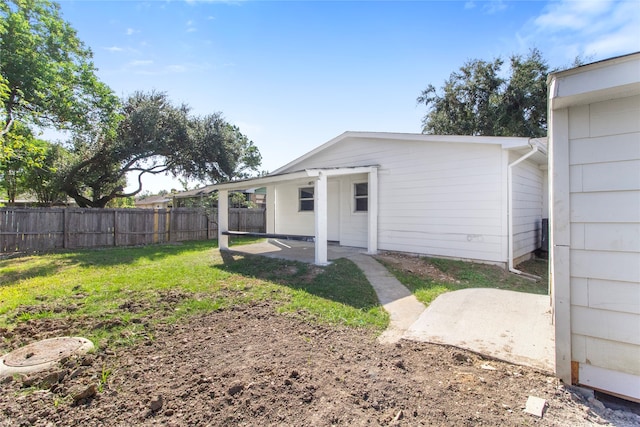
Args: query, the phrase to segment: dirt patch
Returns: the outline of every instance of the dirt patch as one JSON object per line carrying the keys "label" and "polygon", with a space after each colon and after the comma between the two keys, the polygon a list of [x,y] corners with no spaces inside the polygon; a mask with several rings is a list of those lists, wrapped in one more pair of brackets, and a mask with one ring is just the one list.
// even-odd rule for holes
{"label": "dirt patch", "polygon": [[429,278],[436,281],[455,283],[461,283],[456,278],[442,271],[435,266],[427,262],[426,263],[426,258],[399,253],[385,253],[383,252],[376,256],[376,258],[388,263],[392,266],[402,271],[420,276]]}
{"label": "dirt patch", "polygon": [[[591,406],[579,395],[569,392],[556,379],[533,370],[482,358],[475,354],[449,347],[403,341],[396,345],[380,345],[370,330],[320,326],[301,320],[298,316],[277,314],[274,306],[267,303],[206,314],[175,325],[160,325],[143,341],[132,347],[116,350],[103,347],[96,353],[68,359],[50,371],[29,377],[0,379],[0,426],[86,425],[91,426],[165,425],[170,426],[209,425],[318,425],[385,425],[584,425],[606,423],[605,418],[619,425],[632,425],[640,420],[629,415]],[[545,398],[549,404],[542,420],[522,411],[529,395]],[[37,325],[62,329],[57,325],[33,322],[31,330],[17,328],[13,331],[15,342],[29,341],[25,333],[49,334],[35,329]]]}

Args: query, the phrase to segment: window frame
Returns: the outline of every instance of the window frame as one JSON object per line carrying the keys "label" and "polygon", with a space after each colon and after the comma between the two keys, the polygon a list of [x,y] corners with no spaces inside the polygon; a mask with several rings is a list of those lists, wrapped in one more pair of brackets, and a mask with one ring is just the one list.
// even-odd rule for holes
{"label": "window frame", "polygon": [[[353,213],[360,214],[364,214],[368,213],[369,209],[369,193],[368,182],[366,181],[364,182],[353,182],[352,190],[353,192],[352,196],[353,204]],[[357,189],[359,185],[366,185],[366,195],[359,195]],[[358,200],[366,200],[366,209],[358,209]]]}
{"label": "window frame", "polygon": [[[298,187],[298,212],[302,213],[307,212],[315,212],[315,186],[308,187],[310,186],[306,186],[304,187]],[[303,209],[303,202],[311,202],[311,209]],[[312,197],[303,197],[303,192],[310,192],[312,195]]]}

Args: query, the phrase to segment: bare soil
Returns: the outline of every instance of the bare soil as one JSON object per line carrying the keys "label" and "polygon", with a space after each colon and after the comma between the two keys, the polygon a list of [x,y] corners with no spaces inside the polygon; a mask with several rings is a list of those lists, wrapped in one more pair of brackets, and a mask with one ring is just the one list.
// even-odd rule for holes
{"label": "bare soil", "polygon": [[[486,358],[457,348],[405,341],[392,345],[379,344],[372,330],[319,325],[308,321],[298,314],[278,314],[274,304],[260,303],[201,315],[179,323],[154,325],[151,319],[143,320],[145,333],[133,346],[110,348],[108,342],[101,342],[96,353],[63,360],[57,367],[42,373],[0,379],[0,426],[273,426],[414,426],[427,425],[460,426],[530,425],[555,426],[608,425],[627,426],[640,425],[640,417],[631,412],[605,408],[602,403],[577,389],[565,387],[554,377],[536,370]],[[118,324],[107,325],[85,318],[35,319],[20,323],[12,330],[0,329],[0,355],[36,340],[73,334],[78,330],[122,326]],[[398,257],[407,270],[445,280],[444,273],[411,257]],[[529,395],[545,399],[547,403],[543,418],[523,412]],[[154,310],[173,310],[185,295],[170,290]],[[147,308],[132,300],[124,309],[133,311]],[[60,310],[73,311],[73,307],[51,307]]]}
{"label": "bare soil", "polygon": [[[227,425],[262,426],[266,425],[325,426],[339,425],[402,426],[437,425],[593,425],[598,424],[633,425],[640,420],[634,414],[606,409],[563,387],[555,378],[531,369],[492,360],[455,348],[403,341],[395,345],[378,345],[374,332],[365,329],[319,326],[303,320],[301,316],[278,314],[270,303],[211,313],[174,325],[160,325],[147,339],[134,346],[116,351],[103,346],[94,354],[67,359],[51,371],[0,380],[0,426],[95,426],[164,425],[168,426]],[[30,320],[24,327],[2,332],[14,343],[29,341],[26,333],[44,338],[64,331],[49,321]],[[530,395],[546,399],[548,406],[542,419],[522,412]]]}

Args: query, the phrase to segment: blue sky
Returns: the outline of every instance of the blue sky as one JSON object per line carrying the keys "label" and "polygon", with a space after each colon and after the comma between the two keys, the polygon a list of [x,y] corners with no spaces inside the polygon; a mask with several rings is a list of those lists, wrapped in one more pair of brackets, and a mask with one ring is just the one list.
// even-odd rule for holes
{"label": "blue sky", "polygon": [[[416,98],[429,83],[438,87],[469,58],[488,59],[526,53],[537,47],[554,68],[567,67],[578,54],[590,62],[640,50],[640,1],[420,1],[398,2],[366,1],[83,1],[61,0],[61,14],[78,32],[79,37],[92,49],[99,77],[121,97],[139,89],[166,91],[174,101],[190,104],[193,114],[202,115],[219,111],[253,140],[263,155],[263,170],[275,169],[345,131],[420,132],[425,108],[416,104]],[[157,178],[144,180],[144,190],[155,191],[182,187],[175,181]]]}

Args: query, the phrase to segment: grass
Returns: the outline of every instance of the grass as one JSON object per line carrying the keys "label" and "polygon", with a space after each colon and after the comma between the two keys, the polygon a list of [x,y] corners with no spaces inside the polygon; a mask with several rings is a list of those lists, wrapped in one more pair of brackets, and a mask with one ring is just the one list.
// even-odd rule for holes
{"label": "grass", "polygon": [[[128,345],[144,340],[153,340],[153,325],[158,323],[177,322],[187,317],[239,305],[248,305],[267,300],[276,304],[278,312],[289,312],[319,323],[335,324],[383,330],[388,323],[388,316],[379,304],[373,290],[364,276],[352,262],[343,259],[323,269],[305,264],[260,257],[221,257],[212,240],[169,245],[62,252],[0,260],[0,327],[12,329],[28,321],[49,322],[68,333],[83,335],[99,345],[116,346]],[[235,243],[252,242],[256,239],[234,239]]]}
{"label": "grass", "polygon": [[497,266],[462,261],[434,258],[419,258],[419,262],[432,265],[436,271],[443,274],[421,274],[403,269],[385,260],[380,260],[398,280],[410,289],[417,299],[426,305],[430,304],[435,298],[443,293],[468,288],[492,288],[546,295],[548,291],[547,270],[547,260],[534,260],[528,261],[518,266],[522,271],[542,277],[540,281],[533,281],[525,277],[510,273]]}

